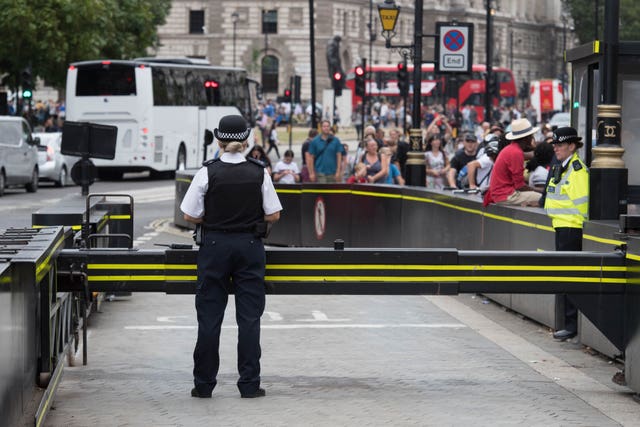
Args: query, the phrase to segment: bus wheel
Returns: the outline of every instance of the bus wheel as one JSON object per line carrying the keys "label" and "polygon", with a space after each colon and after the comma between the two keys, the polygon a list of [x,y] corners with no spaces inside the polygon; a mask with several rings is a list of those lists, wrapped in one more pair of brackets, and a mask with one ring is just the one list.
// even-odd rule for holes
{"label": "bus wheel", "polygon": [[186,153],[185,149],[183,145],[181,145],[178,154],[177,159],[176,170],[178,171],[182,171],[186,169]]}

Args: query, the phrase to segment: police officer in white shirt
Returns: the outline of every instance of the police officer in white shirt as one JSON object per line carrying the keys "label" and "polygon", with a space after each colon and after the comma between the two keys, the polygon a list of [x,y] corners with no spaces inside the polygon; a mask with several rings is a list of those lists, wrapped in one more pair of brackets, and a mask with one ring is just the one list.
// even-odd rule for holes
{"label": "police officer in white shirt", "polygon": [[198,276],[195,299],[198,322],[198,337],[194,352],[194,387],[191,392],[192,397],[210,398],[215,385],[219,366],[219,338],[229,292],[232,286],[235,293],[236,316],[238,327],[238,363],[239,378],[237,385],[242,398],[263,397],[266,391],[260,387],[260,319],[265,307],[265,254],[262,238],[266,235],[267,226],[278,220],[282,208],[269,175],[261,162],[253,159],[246,159],[242,154],[251,131],[244,119],[239,114],[222,117],[214,134],[223,153],[220,158],[207,161],[194,177],[180,207],[186,220],[199,225],[203,231],[197,261]]}

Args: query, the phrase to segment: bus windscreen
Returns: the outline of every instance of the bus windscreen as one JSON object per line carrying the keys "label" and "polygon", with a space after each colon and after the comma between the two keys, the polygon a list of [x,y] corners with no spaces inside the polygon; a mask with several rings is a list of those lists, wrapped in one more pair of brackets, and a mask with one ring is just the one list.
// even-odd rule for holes
{"label": "bus windscreen", "polygon": [[125,96],[136,95],[135,67],[127,64],[94,64],[78,67],[76,90],[76,96]]}

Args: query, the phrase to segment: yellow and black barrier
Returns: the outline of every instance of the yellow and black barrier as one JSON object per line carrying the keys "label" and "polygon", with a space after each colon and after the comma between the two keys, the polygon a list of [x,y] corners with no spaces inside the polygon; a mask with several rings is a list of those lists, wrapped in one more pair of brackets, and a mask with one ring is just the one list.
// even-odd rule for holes
{"label": "yellow and black barrier", "polygon": [[[627,270],[624,253],[567,252],[459,251],[452,249],[350,249],[342,250],[307,248],[269,248],[267,252],[265,283],[270,294],[320,294],[453,295],[461,293],[515,293],[624,294],[627,283]],[[63,271],[81,270],[86,277],[90,291],[111,292],[121,291],[138,292],[194,293],[197,277],[196,250],[81,250],[69,249],[61,252],[58,258],[58,270]],[[79,291],[78,285],[63,275],[58,280],[58,290]]]}

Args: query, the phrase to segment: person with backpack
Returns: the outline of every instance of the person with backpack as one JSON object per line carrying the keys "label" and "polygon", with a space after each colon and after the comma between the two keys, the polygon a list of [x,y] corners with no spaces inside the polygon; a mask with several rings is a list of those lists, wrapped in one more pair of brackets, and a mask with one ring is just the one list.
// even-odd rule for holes
{"label": "person with backpack", "polygon": [[499,151],[499,144],[497,140],[492,140],[484,146],[484,153],[476,159],[468,163],[467,166],[468,188],[472,190],[478,189],[482,195],[486,192],[489,186],[491,172]]}
{"label": "person with backpack", "polygon": [[312,140],[310,144],[309,150],[306,154],[306,163],[309,173],[309,178],[311,182],[326,183],[339,183],[342,179],[342,174],[341,170],[342,164],[342,156],[345,154],[343,146],[339,139],[332,134],[331,127],[331,122],[327,120],[323,120],[321,124],[321,133]]}

